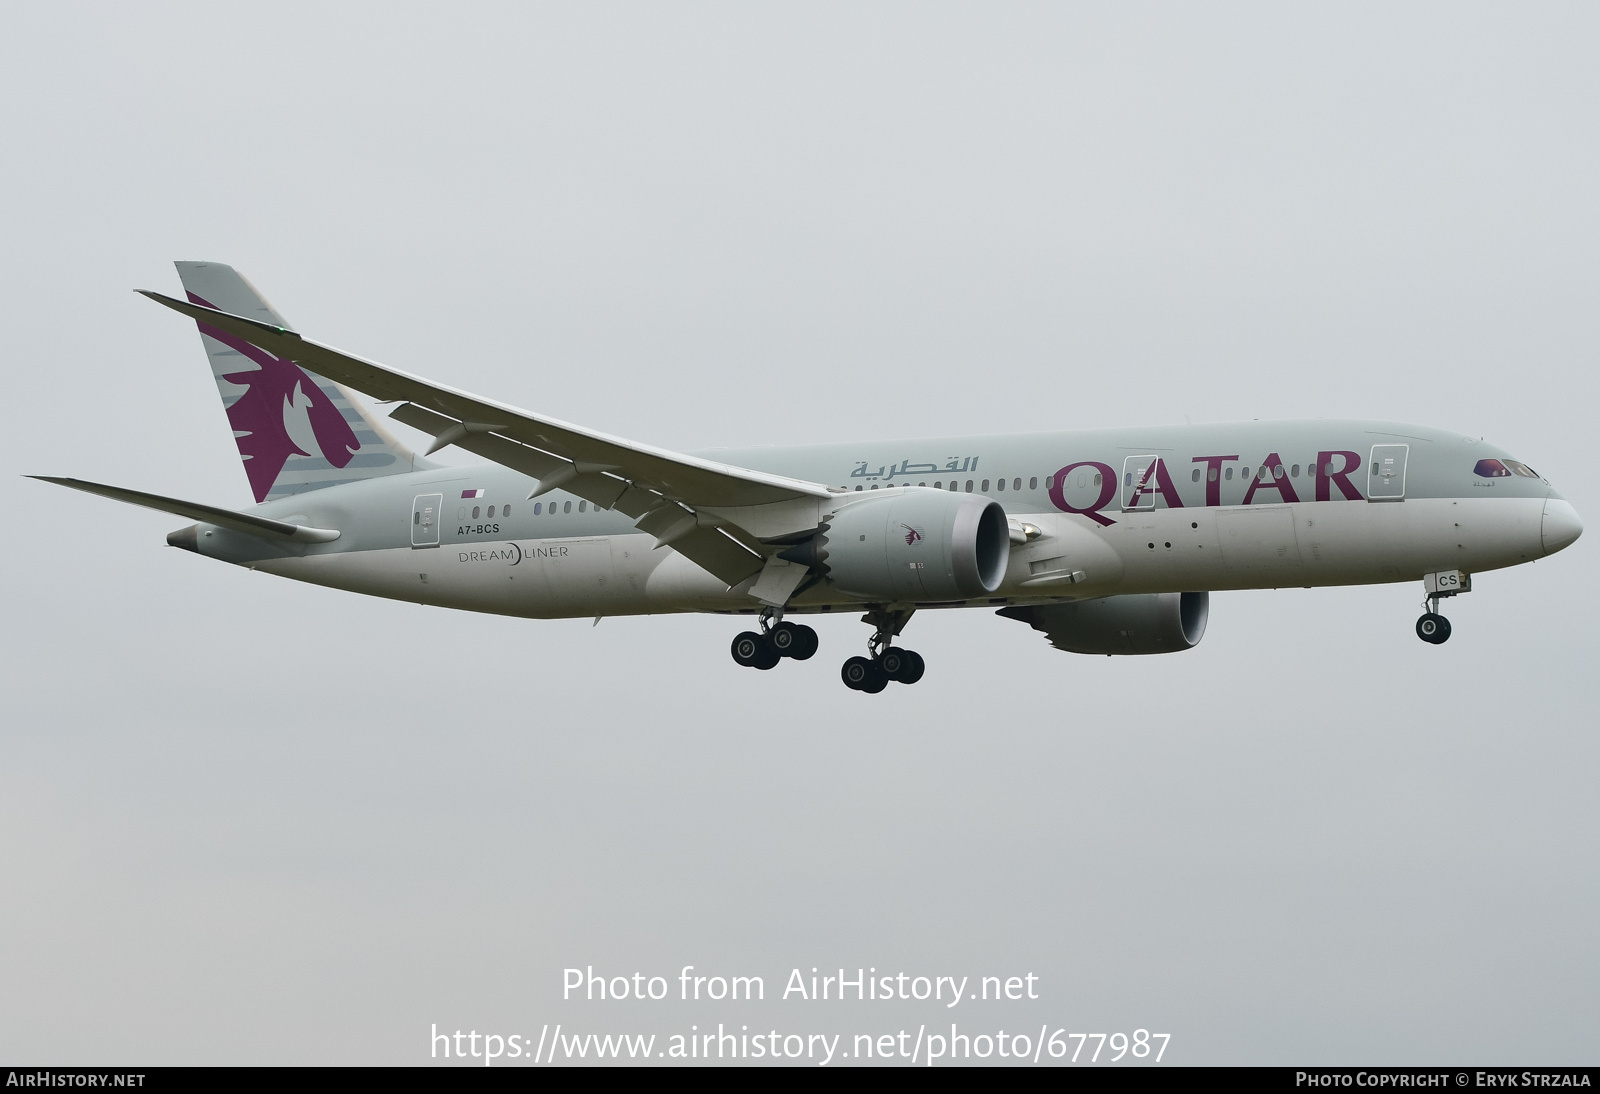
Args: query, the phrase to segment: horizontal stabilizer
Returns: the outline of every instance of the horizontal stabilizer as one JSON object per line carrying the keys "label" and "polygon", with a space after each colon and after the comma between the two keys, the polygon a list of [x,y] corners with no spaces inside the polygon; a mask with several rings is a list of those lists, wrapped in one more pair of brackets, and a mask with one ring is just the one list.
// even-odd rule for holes
{"label": "horizontal stabilizer", "polygon": [[330,542],[339,538],[340,531],[294,524],[217,507],[72,478],[44,476],[26,476],[77,490],[207,523],[233,531],[269,540],[308,543]]}

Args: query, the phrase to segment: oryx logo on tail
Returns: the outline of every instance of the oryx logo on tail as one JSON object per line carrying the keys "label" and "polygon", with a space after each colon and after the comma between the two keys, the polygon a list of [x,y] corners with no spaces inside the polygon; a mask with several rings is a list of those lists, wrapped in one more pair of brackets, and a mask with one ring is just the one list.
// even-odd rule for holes
{"label": "oryx logo on tail", "polygon": [[[203,321],[197,325],[255,500],[261,502],[357,480],[403,473],[431,465],[419,460],[347,391],[332,381]],[[176,265],[189,302],[227,314],[241,316],[288,330],[290,324],[232,267],[222,263],[179,261]]]}
{"label": "oryx logo on tail", "polygon": [[[337,469],[347,465],[361,444],[347,421],[315,381],[298,366],[205,323],[198,322],[200,332],[242,355],[258,367],[220,374],[229,383],[246,388],[245,393],[226,408],[256,501],[264,501],[290,456],[320,456]],[[189,301],[207,307],[215,306],[189,291]]]}

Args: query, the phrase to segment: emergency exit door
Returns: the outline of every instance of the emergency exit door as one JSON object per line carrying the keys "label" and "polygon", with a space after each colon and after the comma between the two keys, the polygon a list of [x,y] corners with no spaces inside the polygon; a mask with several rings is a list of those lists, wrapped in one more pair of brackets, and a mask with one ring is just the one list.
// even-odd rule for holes
{"label": "emergency exit door", "polygon": [[1159,480],[1157,476],[1165,471],[1158,466],[1161,458],[1156,454],[1125,457],[1122,487],[1122,510],[1127,511],[1144,511],[1156,509],[1157,504]]}
{"label": "emergency exit door", "polygon": [[1373,445],[1368,472],[1368,501],[1404,500],[1405,495],[1406,468],[1409,445],[1401,444]]}
{"label": "emergency exit door", "polygon": [[411,532],[411,543],[414,548],[437,547],[440,542],[439,524],[442,510],[442,493],[416,496],[414,502]]}

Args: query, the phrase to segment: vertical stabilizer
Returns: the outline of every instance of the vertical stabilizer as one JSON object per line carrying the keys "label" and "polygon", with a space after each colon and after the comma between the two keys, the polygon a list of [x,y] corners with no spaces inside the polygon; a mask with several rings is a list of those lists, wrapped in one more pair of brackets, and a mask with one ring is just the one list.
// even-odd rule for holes
{"label": "vertical stabilizer", "polygon": [[[357,480],[407,472],[427,466],[385,428],[346,388],[200,321],[199,330],[256,502]],[[175,262],[189,302],[292,329],[243,276],[224,263]]]}

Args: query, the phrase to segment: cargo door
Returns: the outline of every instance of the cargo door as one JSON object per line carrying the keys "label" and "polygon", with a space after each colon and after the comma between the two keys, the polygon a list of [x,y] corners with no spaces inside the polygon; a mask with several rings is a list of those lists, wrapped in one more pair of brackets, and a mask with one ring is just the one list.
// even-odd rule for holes
{"label": "cargo door", "polygon": [[1287,506],[1222,507],[1216,511],[1217,533],[1225,566],[1230,573],[1264,577],[1300,568],[1301,560],[1297,543],[1293,510]]}
{"label": "cargo door", "polygon": [[626,594],[628,590],[625,582],[619,581],[613,560],[611,537],[553,540],[540,541],[533,549],[547,581],[551,598],[557,603],[569,608],[585,609],[597,607]]}

